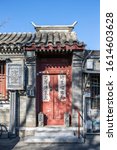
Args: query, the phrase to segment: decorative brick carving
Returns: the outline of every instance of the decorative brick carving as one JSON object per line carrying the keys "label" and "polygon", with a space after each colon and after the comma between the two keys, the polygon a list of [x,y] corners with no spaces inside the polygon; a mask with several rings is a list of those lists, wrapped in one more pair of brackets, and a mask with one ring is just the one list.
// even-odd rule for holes
{"label": "decorative brick carving", "polygon": [[14,63],[8,63],[7,66],[7,89],[14,90],[23,90],[24,88],[24,67],[23,62],[17,63],[18,62]]}
{"label": "decorative brick carving", "polygon": [[43,127],[44,125],[44,115],[41,111],[38,115],[38,125],[39,127]]}
{"label": "decorative brick carving", "polygon": [[69,113],[66,112],[64,115],[64,125],[67,127],[71,126],[70,125],[70,118]]}

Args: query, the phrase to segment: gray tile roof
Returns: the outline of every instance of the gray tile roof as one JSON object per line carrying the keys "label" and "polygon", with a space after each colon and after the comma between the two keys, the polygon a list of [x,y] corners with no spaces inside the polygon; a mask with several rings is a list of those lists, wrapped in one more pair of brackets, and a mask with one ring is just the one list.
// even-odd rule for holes
{"label": "gray tile roof", "polygon": [[[25,48],[25,50],[32,50],[32,46],[34,50],[35,49],[38,47],[38,50],[48,50],[48,49],[52,50],[57,49],[62,50],[60,49],[69,50],[70,48],[70,52],[72,49],[79,49],[77,47],[84,47],[85,47],[84,43],[78,41],[76,33],[72,31],[72,32],[53,32],[41,31],[43,32],[27,33],[1,33],[0,36],[0,52],[4,53],[5,52],[13,52],[20,51]],[[75,46],[78,45],[74,48],[73,48],[74,44]]]}
{"label": "gray tile roof", "polygon": [[93,58],[91,57],[95,58],[93,57],[97,58],[100,57],[100,50],[85,50],[84,56],[88,58]]}
{"label": "gray tile roof", "polygon": [[0,34],[0,46],[5,45],[6,45],[6,46],[10,44],[17,45],[25,46],[29,46],[33,43],[34,43],[38,46],[42,44],[46,45],[45,46],[51,43],[52,45],[56,45],[57,43],[61,43],[59,44],[63,45],[67,43],[71,45],[74,43],[72,42],[78,42],[77,37],[75,32],[53,32],[55,33],[51,32],[39,32],[35,33],[6,33]]}
{"label": "gray tile roof", "polygon": [[85,45],[83,42],[80,42],[78,41],[76,33],[73,31],[74,27],[77,23],[76,21],[71,25],[59,25],[49,26],[51,25],[46,26],[42,26],[36,25],[33,23],[32,23],[36,32],[34,33],[1,33],[0,36],[0,52],[9,52],[25,50],[37,50],[41,51],[50,50],[62,50],[71,51],[75,49],[75,50],[84,49]]}

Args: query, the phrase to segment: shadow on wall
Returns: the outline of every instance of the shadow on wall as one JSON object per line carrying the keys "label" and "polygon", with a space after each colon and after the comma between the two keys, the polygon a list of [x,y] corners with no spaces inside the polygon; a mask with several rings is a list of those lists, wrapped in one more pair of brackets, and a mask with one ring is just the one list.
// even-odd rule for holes
{"label": "shadow on wall", "polygon": [[[17,108],[19,108],[19,113],[17,115],[18,116],[18,124],[17,125],[18,127],[25,127],[26,126],[26,116],[28,116],[29,113],[30,113],[31,107],[32,105],[35,105],[33,104],[34,102],[33,102],[34,101],[33,98],[28,98],[28,100],[26,100],[27,98],[25,99],[26,101],[25,102],[26,102],[26,105],[24,106],[25,114],[22,114],[24,116],[23,119],[20,121],[20,117],[21,117],[21,110],[20,110],[21,108],[20,108],[21,107],[19,102],[19,106]],[[25,108],[25,107],[27,107]],[[23,110],[22,111],[23,111]]]}
{"label": "shadow on wall", "polygon": [[9,109],[4,109],[6,110],[2,109],[0,111],[0,121],[1,125],[2,123],[6,125],[8,128],[9,124],[9,112],[10,114]]}

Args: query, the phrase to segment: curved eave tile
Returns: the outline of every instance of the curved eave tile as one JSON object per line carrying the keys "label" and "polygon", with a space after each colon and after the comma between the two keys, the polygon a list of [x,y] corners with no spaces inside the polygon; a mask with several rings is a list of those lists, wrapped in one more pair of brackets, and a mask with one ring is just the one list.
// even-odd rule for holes
{"label": "curved eave tile", "polygon": [[58,50],[68,50],[68,51],[84,49],[85,45],[86,44],[81,43],[77,40],[77,36],[75,32],[46,32],[42,31],[44,32],[28,33],[12,33],[6,34],[8,33],[2,34],[0,34],[0,49],[5,49],[3,50],[9,49],[13,50],[14,49],[22,49],[24,48],[26,50],[41,50],[46,51],[51,50],[49,51]]}

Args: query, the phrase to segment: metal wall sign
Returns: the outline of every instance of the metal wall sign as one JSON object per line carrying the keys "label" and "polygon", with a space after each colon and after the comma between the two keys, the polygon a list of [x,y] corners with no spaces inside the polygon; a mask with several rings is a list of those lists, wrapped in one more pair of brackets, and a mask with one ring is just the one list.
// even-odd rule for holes
{"label": "metal wall sign", "polygon": [[94,68],[94,60],[92,59],[87,59],[86,65],[86,69],[88,69],[93,70]]}
{"label": "metal wall sign", "polygon": [[49,89],[50,76],[48,75],[42,75],[42,95],[43,101],[49,101],[50,99],[50,87]]}
{"label": "metal wall sign", "polygon": [[66,75],[61,75],[63,74],[59,75],[58,76],[58,95],[59,99],[64,100],[66,97]]}
{"label": "metal wall sign", "polygon": [[6,67],[7,72],[6,73],[6,79],[7,89],[12,90],[23,90],[24,88],[24,66],[23,62],[19,63],[21,62],[16,63],[18,62],[14,63],[16,62],[12,63],[8,63]]}

